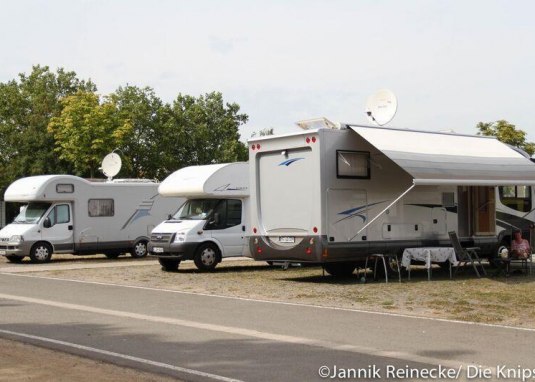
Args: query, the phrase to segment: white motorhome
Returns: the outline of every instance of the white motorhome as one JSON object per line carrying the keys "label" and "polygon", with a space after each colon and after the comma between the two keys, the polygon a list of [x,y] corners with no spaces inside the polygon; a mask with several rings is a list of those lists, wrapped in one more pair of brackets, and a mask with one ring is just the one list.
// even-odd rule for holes
{"label": "white motorhome", "polygon": [[148,249],[150,255],[157,256],[163,270],[169,271],[176,270],[182,260],[194,260],[196,266],[201,270],[213,270],[224,257],[250,256],[249,250],[246,244],[246,231],[248,226],[249,186],[248,167],[247,163],[230,163],[188,167],[178,170],[165,179],[159,187],[159,194],[165,197],[184,197],[188,199],[173,217],[171,216],[152,231]]}
{"label": "white motorhome", "polygon": [[104,253],[108,258],[114,258],[127,251],[135,258],[146,256],[150,233],[154,226],[172,210],[177,208],[182,201],[177,198],[161,198],[157,191],[158,183],[147,180],[116,180],[105,182],[89,181],[72,175],[45,175],[22,178],[9,185],[3,198],[8,202],[24,203],[20,213],[12,223],[0,230],[0,254],[12,262],[20,262],[25,256],[29,256],[33,262],[49,262],[53,253],[62,253],[80,255]]}
{"label": "white motorhome", "polygon": [[457,231],[463,243],[479,247],[489,255],[495,250],[504,228],[496,225],[496,186],[535,186],[535,166],[529,159],[492,137],[350,125],[343,125],[340,129],[313,129],[286,135],[262,137],[249,140],[251,187],[251,234],[249,245],[254,258],[263,261],[289,261],[319,263],[332,275],[350,274],[367,255],[377,253],[400,253],[404,248],[424,246],[450,246],[448,231]]}

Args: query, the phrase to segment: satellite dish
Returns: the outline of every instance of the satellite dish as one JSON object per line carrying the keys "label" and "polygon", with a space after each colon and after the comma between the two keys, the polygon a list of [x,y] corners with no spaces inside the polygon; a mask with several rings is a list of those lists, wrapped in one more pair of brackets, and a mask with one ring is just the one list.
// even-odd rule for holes
{"label": "satellite dish", "polygon": [[120,170],[122,165],[122,161],[119,155],[113,152],[106,155],[102,162],[101,169],[104,174],[108,177],[108,180],[112,180],[113,177],[118,174]]}
{"label": "satellite dish", "polygon": [[397,110],[397,101],[396,97],[392,91],[386,89],[382,89],[369,97],[366,103],[366,115],[371,122],[379,126],[383,126],[391,121],[395,115]]}

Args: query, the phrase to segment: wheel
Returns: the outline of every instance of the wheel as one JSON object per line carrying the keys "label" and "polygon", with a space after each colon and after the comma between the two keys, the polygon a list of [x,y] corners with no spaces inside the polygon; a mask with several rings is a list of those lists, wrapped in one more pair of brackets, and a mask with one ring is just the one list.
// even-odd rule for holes
{"label": "wheel", "polygon": [[23,259],[23,257],[21,256],[11,255],[7,255],[5,256],[8,261],[12,263],[21,263]]}
{"label": "wheel", "polygon": [[146,256],[148,251],[147,250],[147,241],[145,240],[140,240],[135,243],[133,248],[131,252],[131,256],[134,258],[142,258]]}
{"label": "wheel", "polygon": [[51,246],[46,243],[42,242],[34,245],[30,252],[30,256],[31,262],[36,263],[45,263],[50,261],[52,256],[53,251]]}
{"label": "wheel", "polygon": [[109,259],[115,259],[119,257],[120,255],[120,253],[116,253],[110,252],[112,253],[105,253],[105,256]]}
{"label": "wheel", "polygon": [[338,262],[336,263],[326,263],[324,266],[325,271],[332,276],[337,277],[350,277],[353,273],[355,269],[355,264],[346,262]]}
{"label": "wheel", "polygon": [[177,271],[181,260],[172,258],[158,258],[158,260],[161,266],[163,271],[169,271],[167,272],[173,271]]}
{"label": "wheel", "polygon": [[214,270],[217,265],[219,261],[220,256],[218,247],[212,243],[205,243],[200,245],[195,254],[194,258],[194,262],[198,269],[204,271],[210,271]]}

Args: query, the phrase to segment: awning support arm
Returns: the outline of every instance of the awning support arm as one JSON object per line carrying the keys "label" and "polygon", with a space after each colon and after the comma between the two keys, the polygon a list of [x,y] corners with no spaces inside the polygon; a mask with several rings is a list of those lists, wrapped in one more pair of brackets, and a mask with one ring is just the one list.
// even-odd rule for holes
{"label": "awning support arm", "polygon": [[409,188],[400,195],[392,202],[377,215],[368,223],[358,231],[356,235],[355,235],[349,240],[351,241],[356,237],[364,230],[369,226],[375,221],[389,209],[401,199],[411,190],[415,187],[415,184],[412,184]]}

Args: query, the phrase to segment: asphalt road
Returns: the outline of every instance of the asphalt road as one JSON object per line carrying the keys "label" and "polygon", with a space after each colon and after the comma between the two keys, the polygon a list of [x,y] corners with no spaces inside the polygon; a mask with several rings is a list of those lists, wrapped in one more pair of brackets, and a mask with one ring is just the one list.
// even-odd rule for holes
{"label": "asphalt road", "polygon": [[326,374],[345,373],[345,369],[379,370],[380,380],[387,380],[387,369],[402,373],[408,370],[435,370],[440,365],[462,371],[463,376],[469,366],[472,372],[489,367],[495,374],[500,366],[535,370],[534,356],[535,330],[500,327],[366,312],[194,294],[180,292],[53,279],[13,274],[0,274],[0,336],[36,344],[96,359],[192,381],[203,380],[282,381],[322,380],[317,372],[322,365]]}

